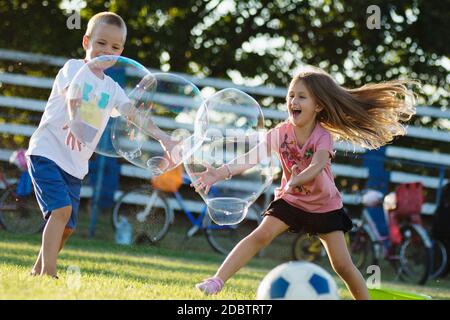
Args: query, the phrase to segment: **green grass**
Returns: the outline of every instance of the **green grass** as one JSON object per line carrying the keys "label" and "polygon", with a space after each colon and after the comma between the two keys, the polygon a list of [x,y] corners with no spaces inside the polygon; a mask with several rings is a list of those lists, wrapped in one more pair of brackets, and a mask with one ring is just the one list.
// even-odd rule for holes
{"label": "green grass", "polygon": [[[124,247],[100,240],[73,239],[59,257],[59,280],[35,277],[30,277],[28,273],[39,247],[39,237],[21,237],[13,236],[0,232],[0,243],[1,260],[0,267],[0,299],[204,299],[202,295],[193,289],[196,282],[214,273],[222,258],[213,253],[185,252],[153,247]],[[232,280],[222,294],[212,298],[221,299],[254,299],[254,291],[259,281],[269,269],[259,262],[251,265]],[[68,282],[75,279],[74,273],[64,271],[75,265],[81,270],[80,289]]]}
{"label": "green grass", "polygon": [[[254,258],[251,262],[229,281],[221,294],[205,297],[194,289],[194,285],[200,280],[213,274],[222,261],[224,257],[213,252],[202,235],[188,240],[184,237],[187,226],[186,222],[178,216],[167,237],[157,246],[144,245],[134,246],[123,246],[115,244],[113,240],[113,230],[109,223],[109,217],[104,215],[99,217],[96,236],[91,240],[87,236],[89,217],[81,217],[78,230],[61,253],[58,260],[59,280],[29,276],[29,272],[40,246],[40,235],[23,236],[13,235],[0,229],[0,299],[157,299],[161,300],[176,299],[219,299],[228,300],[255,299],[255,293],[260,281],[268,271],[289,259],[292,236],[287,234],[277,240],[266,249],[263,257]],[[450,279],[431,281],[425,287],[396,282],[388,266],[382,268],[382,286],[391,288],[430,295],[435,299],[450,299]],[[335,276],[339,289],[341,299],[350,299],[350,295],[339,278]],[[79,283],[76,275],[72,272],[75,267],[80,269]]]}

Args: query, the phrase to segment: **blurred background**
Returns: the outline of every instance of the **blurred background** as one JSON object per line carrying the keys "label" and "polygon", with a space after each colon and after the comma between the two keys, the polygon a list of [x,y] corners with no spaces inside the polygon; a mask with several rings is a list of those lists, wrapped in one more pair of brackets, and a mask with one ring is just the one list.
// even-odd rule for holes
{"label": "blurred background", "polygon": [[[450,1],[424,0],[371,1],[351,0],[316,0],[294,1],[289,0],[207,1],[192,0],[174,1],[79,1],[31,1],[0,0],[0,157],[4,166],[14,150],[27,147],[29,138],[39,121],[57,71],[68,58],[84,58],[81,40],[90,16],[102,11],[113,11],[123,17],[128,27],[128,35],[123,55],[136,60],[152,70],[181,73],[196,84],[206,95],[226,87],[235,87],[247,92],[259,102],[265,113],[267,127],[272,127],[284,119],[286,88],[292,76],[305,65],[319,66],[331,74],[339,84],[350,88],[384,80],[410,78],[420,80],[422,88],[415,88],[418,98],[418,112],[409,125],[408,136],[397,138],[392,144],[370,153],[347,145],[337,145],[337,157],[333,169],[338,186],[352,215],[360,215],[361,203],[355,193],[368,187],[379,189],[385,194],[394,190],[399,183],[420,181],[424,186],[423,219],[430,226],[449,176],[450,156],[450,122],[449,97],[450,43],[449,39]],[[84,193],[86,210],[90,212],[92,192],[100,192],[99,209],[109,212],[114,202],[114,193],[119,190],[125,191],[146,181],[145,173],[134,170],[121,160],[107,165],[104,178],[108,187],[100,191],[93,188],[98,157],[94,157]],[[188,198],[200,203],[201,199],[186,185],[179,190]],[[272,195],[273,187],[267,196],[258,202],[262,208]],[[9,168],[12,176],[15,169]]]}

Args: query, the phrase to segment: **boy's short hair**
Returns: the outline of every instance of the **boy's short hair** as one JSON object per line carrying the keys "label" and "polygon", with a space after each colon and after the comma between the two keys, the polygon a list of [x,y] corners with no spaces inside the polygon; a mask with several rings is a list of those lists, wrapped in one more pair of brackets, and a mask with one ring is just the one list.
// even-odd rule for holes
{"label": "boy's short hair", "polygon": [[103,23],[105,24],[114,25],[122,29],[124,36],[124,43],[127,35],[127,29],[126,25],[124,21],[118,14],[111,12],[100,12],[91,17],[88,23],[85,35],[89,38],[93,33],[95,29],[98,25]]}

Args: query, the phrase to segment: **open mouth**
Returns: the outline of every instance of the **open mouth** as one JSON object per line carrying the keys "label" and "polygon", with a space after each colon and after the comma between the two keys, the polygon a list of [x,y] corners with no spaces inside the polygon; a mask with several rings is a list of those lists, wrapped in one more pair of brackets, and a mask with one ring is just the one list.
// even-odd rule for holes
{"label": "open mouth", "polygon": [[300,115],[302,111],[300,110],[292,110],[292,114],[294,118]]}

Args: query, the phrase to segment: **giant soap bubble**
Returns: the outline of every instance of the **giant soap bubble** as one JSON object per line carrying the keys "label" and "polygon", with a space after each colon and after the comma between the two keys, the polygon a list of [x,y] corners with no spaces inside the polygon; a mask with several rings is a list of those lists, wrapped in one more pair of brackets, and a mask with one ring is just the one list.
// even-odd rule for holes
{"label": "giant soap bubble", "polygon": [[[196,129],[196,136],[200,145],[190,157],[184,161],[185,168],[197,190],[208,206],[208,212],[212,220],[219,225],[230,225],[240,223],[245,217],[249,207],[265,190],[272,183],[273,169],[272,155],[268,153],[264,123],[264,119],[260,105],[251,97],[238,89],[223,89],[207,99],[197,114]],[[199,187],[198,183],[207,177],[211,172],[225,172],[225,176],[221,174],[222,179],[213,184],[211,190]],[[227,174],[231,172],[225,168],[225,164],[236,174],[231,177]]]}
{"label": "giant soap bubble", "polygon": [[[152,176],[159,175],[176,167],[185,159],[189,157],[202,140],[201,138],[194,139],[194,125],[198,109],[203,105],[203,98],[198,88],[185,78],[169,73],[154,73],[151,77],[151,86],[143,93],[129,93],[132,99],[131,110],[126,113],[131,117],[120,117],[115,120],[112,127],[112,143],[118,153],[130,162],[139,167],[146,169]],[[206,114],[202,113],[203,120],[197,120],[204,123]],[[197,129],[198,134],[202,132]]]}
{"label": "giant soap bubble", "polygon": [[[134,60],[125,57],[105,55],[93,59],[87,63],[77,72],[70,85],[66,96],[70,121],[69,126],[73,134],[83,146],[103,155],[116,157],[120,156],[113,145],[111,132],[112,122],[121,114],[125,114],[138,107],[136,103],[141,101],[142,96],[151,94],[155,88],[153,75],[143,66]],[[136,131],[135,140],[139,140],[140,133]]]}

